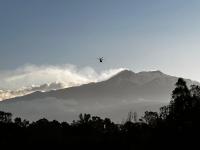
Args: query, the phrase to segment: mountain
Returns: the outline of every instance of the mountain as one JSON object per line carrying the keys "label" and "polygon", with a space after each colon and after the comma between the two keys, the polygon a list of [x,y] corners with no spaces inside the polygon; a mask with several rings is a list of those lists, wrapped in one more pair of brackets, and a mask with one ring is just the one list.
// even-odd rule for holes
{"label": "mountain", "polygon": [[[19,116],[31,120],[36,120],[40,118],[45,117],[51,120],[54,119],[61,121],[71,121],[78,118],[76,117],[81,113],[88,113],[99,116],[104,117],[109,117],[115,121],[120,121],[127,116],[129,111],[136,111],[139,115],[146,110],[152,110],[156,111],[163,105],[164,105],[170,101],[170,95],[178,78],[173,76],[166,75],[160,71],[154,71],[134,73],[133,71],[125,70],[104,81],[96,83],[91,83],[79,86],[45,92],[39,92],[39,91],[20,97],[13,98],[0,102],[0,110],[12,112],[15,116]],[[187,85],[195,84],[199,84],[199,83],[186,79]]]}

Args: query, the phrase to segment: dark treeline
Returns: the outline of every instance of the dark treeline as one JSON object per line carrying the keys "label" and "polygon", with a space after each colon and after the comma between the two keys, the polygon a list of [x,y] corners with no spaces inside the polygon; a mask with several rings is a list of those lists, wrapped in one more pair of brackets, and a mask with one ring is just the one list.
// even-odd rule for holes
{"label": "dark treeline", "polygon": [[0,147],[27,149],[39,149],[41,148],[46,149],[50,148],[63,149],[102,149],[140,149],[149,148],[158,149],[188,147],[199,145],[200,127],[200,87],[196,85],[192,85],[189,89],[187,86],[185,81],[181,78],[177,81],[175,88],[172,93],[172,97],[170,103],[166,106],[161,107],[159,112],[146,111],[143,117],[137,119],[136,113],[129,113],[127,120],[121,124],[116,124],[108,118],[103,119],[99,117],[88,114],[80,114],[79,119],[71,123],[54,121],[49,121],[46,119],[41,119],[35,122],[29,123],[29,121],[18,118],[12,119],[12,113],[0,112]]}

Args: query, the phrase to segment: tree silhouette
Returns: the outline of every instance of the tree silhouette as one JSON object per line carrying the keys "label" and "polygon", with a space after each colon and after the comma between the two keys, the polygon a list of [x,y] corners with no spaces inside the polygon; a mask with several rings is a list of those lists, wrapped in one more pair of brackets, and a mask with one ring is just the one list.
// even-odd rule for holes
{"label": "tree silhouette", "polygon": [[185,81],[181,78],[179,78],[175,85],[176,86],[172,93],[172,100],[170,101],[169,110],[169,114],[171,118],[172,119],[181,121],[179,120],[183,119],[183,114],[188,111],[191,107],[191,97],[190,92],[187,86]]}
{"label": "tree silhouette", "polygon": [[191,106],[193,110],[198,111],[199,111],[200,107],[200,86],[196,85],[192,85],[190,89],[191,96],[192,102],[192,106]]}
{"label": "tree silhouette", "polygon": [[0,112],[0,122],[6,123],[10,123],[12,120],[12,114],[10,113],[5,112],[1,111]]}
{"label": "tree silhouette", "polygon": [[170,110],[170,107],[168,106],[164,106],[160,108],[159,118],[161,118],[163,120],[167,120],[170,112],[169,108]]}
{"label": "tree silhouette", "polygon": [[143,118],[147,124],[151,125],[155,125],[157,120],[158,120],[159,116],[157,112],[147,111],[146,111],[143,117]]}
{"label": "tree silhouette", "polygon": [[79,116],[80,121],[79,119],[79,123],[84,124],[89,123],[90,119],[91,119],[91,115],[89,114],[83,114],[85,115],[81,114]]}

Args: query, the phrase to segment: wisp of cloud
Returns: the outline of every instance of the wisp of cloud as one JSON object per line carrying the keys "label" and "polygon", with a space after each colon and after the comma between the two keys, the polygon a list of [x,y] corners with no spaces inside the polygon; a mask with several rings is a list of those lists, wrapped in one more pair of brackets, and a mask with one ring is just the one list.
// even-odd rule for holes
{"label": "wisp of cloud", "polygon": [[78,68],[77,66],[70,64],[60,65],[54,66],[56,65],[43,65],[39,66],[30,64],[22,67],[16,68],[18,69],[12,70],[0,71],[0,76],[1,80],[0,81],[1,89],[7,89],[14,90],[35,85],[40,85],[48,83],[61,83],[66,87],[70,87],[88,83],[93,82],[97,82],[105,80],[125,69],[125,68],[110,69],[99,72],[95,71],[92,67],[86,66],[88,67]]}

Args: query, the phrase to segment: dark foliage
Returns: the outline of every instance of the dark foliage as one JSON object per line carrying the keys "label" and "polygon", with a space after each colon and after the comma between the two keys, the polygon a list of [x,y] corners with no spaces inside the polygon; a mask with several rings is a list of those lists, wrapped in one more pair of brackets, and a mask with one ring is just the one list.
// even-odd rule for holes
{"label": "dark foliage", "polygon": [[0,146],[8,149],[10,148],[19,149],[96,149],[151,149],[149,148],[158,149],[170,149],[183,147],[192,149],[192,147],[198,146],[198,138],[200,134],[200,87],[196,85],[192,85],[190,89],[187,86],[185,81],[181,78],[176,82],[176,87],[172,93],[172,98],[169,105],[161,107],[159,112],[146,111],[143,117],[138,120],[137,115],[130,112],[126,122],[122,124],[116,124],[108,118],[103,119],[97,116],[92,116],[89,114],[80,114],[79,119],[70,124],[66,122],[50,121],[44,118],[30,124],[29,121],[18,118],[12,119],[12,114],[0,111]]}

